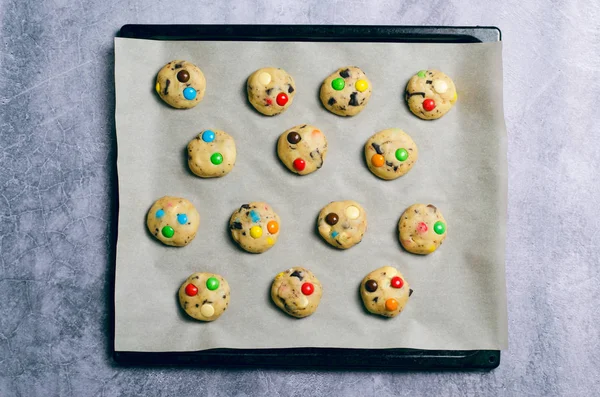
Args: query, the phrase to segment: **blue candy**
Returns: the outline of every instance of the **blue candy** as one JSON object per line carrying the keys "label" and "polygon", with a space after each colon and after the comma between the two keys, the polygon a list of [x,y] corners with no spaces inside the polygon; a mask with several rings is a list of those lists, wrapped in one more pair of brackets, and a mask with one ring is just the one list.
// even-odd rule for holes
{"label": "blue candy", "polygon": [[188,87],[184,89],[183,92],[184,97],[188,100],[193,100],[196,98],[196,94],[197,94],[195,89],[191,87]]}
{"label": "blue candy", "polygon": [[334,238],[339,234],[337,231],[333,231],[331,234],[331,237]]}
{"label": "blue candy", "polygon": [[160,210],[157,210],[155,215],[157,219],[158,218],[162,218],[163,217],[165,213],[163,209],[158,209]]}
{"label": "blue candy", "polygon": [[203,132],[202,136],[202,140],[205,142],[209,143],[215,140],[215,134],[214,132],[210,130],[207,130]]}
{"label": "blue candy", "polygon": [[187,215],[185,214],[178,214],[177,217],[178,222],[182,225],[186,224],[188,220]]}
{"label": "blue candy", "polygon": [[260,221],[260,217],[258,213],[254,210],[251,210],[250,213],[250,217],[251,217],[253,222],[256,223],[258,223]]}

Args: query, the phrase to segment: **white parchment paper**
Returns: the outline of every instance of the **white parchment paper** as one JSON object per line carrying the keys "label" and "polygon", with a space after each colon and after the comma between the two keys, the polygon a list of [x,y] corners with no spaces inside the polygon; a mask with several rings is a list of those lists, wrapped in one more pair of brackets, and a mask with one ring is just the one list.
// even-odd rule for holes
{"label": "white parchment paper", "polygon": [[[501,43],[461,44],[222,42],[172,42],[116,38],[115,42],[116,72],[116,114],[120,200],[115,293],[115,350],[120,351],[190,351],[221,347],[236,348],[333,347],[356,348],[497,349],[507,348],[506,300],[504,266],[506,210],[506,136],[503,117]],[[370,174],[363,159],[363,143],[375,132],[396,126],[410,134],[419,147],[419,160],[411,172],[395,181],[383,181]],[[185,248],[167,247],[154,240],[145,227],[146,213],[154,201],[165,194],[190,198],[201,214],[201,224],[196,239]],[[281,215],[281,235],[275,247],[258,256],[241,251],[229,238],[227,226],[231,213],[243,203],[266,200]],[[423,121],[412,115],[402,100],[406,82],[418,69],[439,68],[453,78],[458,90],[458,103],[447,115],[436,121]],[[324,285],[324,294],[316,314],[299,321],[284,314],[270,302],[269,287],[275,274],[293,265],[311,268]],[[232,287],[230,308],[214,323],[202,323],[188,319],[178,306],[177,289],[189,274],[199,271],[215,272],[224,276]],[[398,267],[415,291],[404,313],[392,320],[370,315],[363,309],[357,285],[367,273],[386,264]],[[342,119],[322,108],[318,96],[321,80],[345,64],[361,66],[373,83],[373,95],[366,109],[356,117]],[[406,207],[417,202],[436,204],[447,220],[448,237],[438,251],[428,256],[416,256],[403,251],[397,239],[397,221]],[[329,151],[322,170],[301,178],[287,171],[276,156],[277,136],[292,126],[306,123],[317,125],[328,137]],[[185,149],[188,142],[203,129],[223,129],[235,138],[238,150],[236,167],[224,178],[203,180],[188,172]],[[157,71],[172,59],[186,59],[200,66],[208,80],[205,98],[194,110],[179,110],[166,106],[153,91]],[[329,201],[348,199],[359,201],[367,211],[369,226],[361,244],[343,252],[328,246],[316,233],[316,216]],[[260,115],[246,102],[245,81],[254,70],[266,66],[282,67],[294,77],[298,90],[292,106],[284,113],[273,118]]]}

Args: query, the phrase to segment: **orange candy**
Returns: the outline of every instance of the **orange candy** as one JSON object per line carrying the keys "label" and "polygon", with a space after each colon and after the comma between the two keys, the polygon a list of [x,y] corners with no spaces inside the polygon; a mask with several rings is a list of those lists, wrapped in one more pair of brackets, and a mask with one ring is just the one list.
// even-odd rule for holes
{"label": "orange candy", "polygon": [[388,299],[387,301],[386,299],[385,306],[386,310],[391,311],[395,311],[398,307],[398,302],[394,299]]}
{"label": "orange candy", "polygon": [[379,154],[374,154],[371,159],[372,165],[376,167],[380,167],[384,165],[385,163],[385,159],[383,155]]}
{"label": "orange candy", "polygon": [[275,234],[278,232],[279,228],[279,226],[277,222],[272,220],[273,221],[268,222],[267,227],[269,233],[271,234]]}

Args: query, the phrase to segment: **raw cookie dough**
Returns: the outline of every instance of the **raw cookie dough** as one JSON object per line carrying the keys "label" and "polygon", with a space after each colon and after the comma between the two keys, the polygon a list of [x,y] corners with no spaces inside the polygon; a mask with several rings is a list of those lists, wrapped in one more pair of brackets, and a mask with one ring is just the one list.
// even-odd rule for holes
{"label": "raw cookie dough", "polygon": [[347,249],[359,243],[367,229],[367,220],[365,210],[356,201],[338,201],[336,202],[331,202],[322,209],[318,217],[318,230],[321,236],[331,245],[337,248],[343,249]]}
{"label": "raw cookie dough", "polygon": [[457,100],[457,94],[455,86],[451,78],[442,72],[435,70],[421,70],[409,80],[405,92],[405,99],[411,112],[420,118],[426,120],[437,119],[441,117],[449,111]]}
{"label": "raw cookie dough", "polygon": [[244,204],[231,215],[229,226],[232,237],[239,245],[243,249],[252,253],[261,253],[270,249],[277,241],[280,225],[280,218],[269,205],[263,202],[252,202],[248,204]]}
{"label": "raw cookie dough", "polygon": [[165,65],[159,72],[156,80],[155,89],[161,99],[174,108],[185,109],[194,107],[202,100],[205,92],[206,82],[204,75],[200,69],[195,65],[189,62],[181,60],[174,60]]}
{"label": "raw cookie dough", "polygon": [[347,66],[339,69],[334,73],[327,77],[322,84],[320,91],[320,99],[326,109],[335,114],[341,116],[353,116],[359,113],[366,107],[372,92],[372,88],[371,83],[362,70],[355,66]]}
{"label": "raw cookie dough", "polygon": [[413,292],[408,283],[399,271],[393,267],[389,266],[385,266],[370,273],[363,279],[360,285],[360,292],[365,308],[371,313],[387,317],[394,317],[401,313]]}
{"label": "raw cookie dough", "polygon": [[319,304],[322,294],[322,288],[321,284],[314,274],[310,270],[300,267],[293,267],[278,274],[273,281],[271,289],[271,297],[274,303],[283,311],[292,316],[299,318],[307,317],[315,312]]}
{"label": "raw cookie dough", "polygon": [[179,289],[179,302],[183,310],[191,317],[195,319],[208,322],[216,320],[226,309],[229,303],[230,297],[230,288],[226,280],[219,274],[198,272],[189,276]]}
{"label": "raw cookie dough", "polygon": [[216,130],[206,130],[202,132],[188,144],[188,164],[191,171],[198,176],[205,178],[220,177],[229,173],[235,165],[236,155],[236,148],[234,139],[228,134],[223,131],[214,129]]}
{"label": "raw cookie dough", "polygon": [[424,255],[434,252],[442,243],[446,236],[446,222],[440,211],[434,205],[414,204],[404,211],[401,217],[398,225],[399,231],[399,238],[402,245],[408,252]]}
{"label": "raw cookie dough", "polygon": [[200,215],[192,203],[186,199],[177,197],[166,196],[157,200],[152,206],[148,212],[147,217],[147,226],[149,230],[158,240],[167,245],[174,246],[184,246],[188,244],[195,238],[200,222]]}
{"label": "raw cookie dough", "polygon": [[283,164],[291,171],[298,174],[303,175],[309,174],[322,167],[324,161],[327,153],[327,140],[324,134],[318,128],[307,124],[293,127],[284,132],[279,138],[277,148],[278,155]]}
{"label": "raw cookie dough", "polygon": [[365,144],[365,158],[369,169],[372,173],[380,178],[387,180],[392,180],[404,175],[411,170],[418,158],[418,149],[411,137],[400,129],[393,128],[381,131],[372,136]]}
{"label": "raw cookie dough", "polygon": [[293,78],[284,70],[280,68],[266,67],[256,71],[247,79],[247,89],[248,99],[255,109],[264,115],[271,116],[279,114],[283,112],[292,104],[296,91],[296,87]]}

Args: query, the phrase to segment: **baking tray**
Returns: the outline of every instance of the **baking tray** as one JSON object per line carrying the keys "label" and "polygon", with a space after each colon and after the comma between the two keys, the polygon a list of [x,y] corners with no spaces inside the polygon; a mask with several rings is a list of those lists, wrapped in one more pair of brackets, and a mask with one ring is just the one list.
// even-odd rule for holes
{"label": "baking tray", "polygon": [[[500,362],[500,350],[460,350],[373,349],[312,348],[288,348],[284,349],[212,349],[194,352],[164,352],[156,353],[112,351],[116,363],[131,365],[178,365],[254,367],[271,367],[362,368],[410,369],[433,370],[438,369],[489,370],[497,367]],[[379,26],[276,25],[123,25],[117,37],[158,40],[248,41],[304,41],[327,42],[387,42],[410,43],[472,43],[501,41],[501,32],[497,27]],[[112,301],[111,328],[114,343],[114,301]],[[119,202],[116,182],[114,188],[115,201]],[[111,295],[114,300],[114,290]]]}

